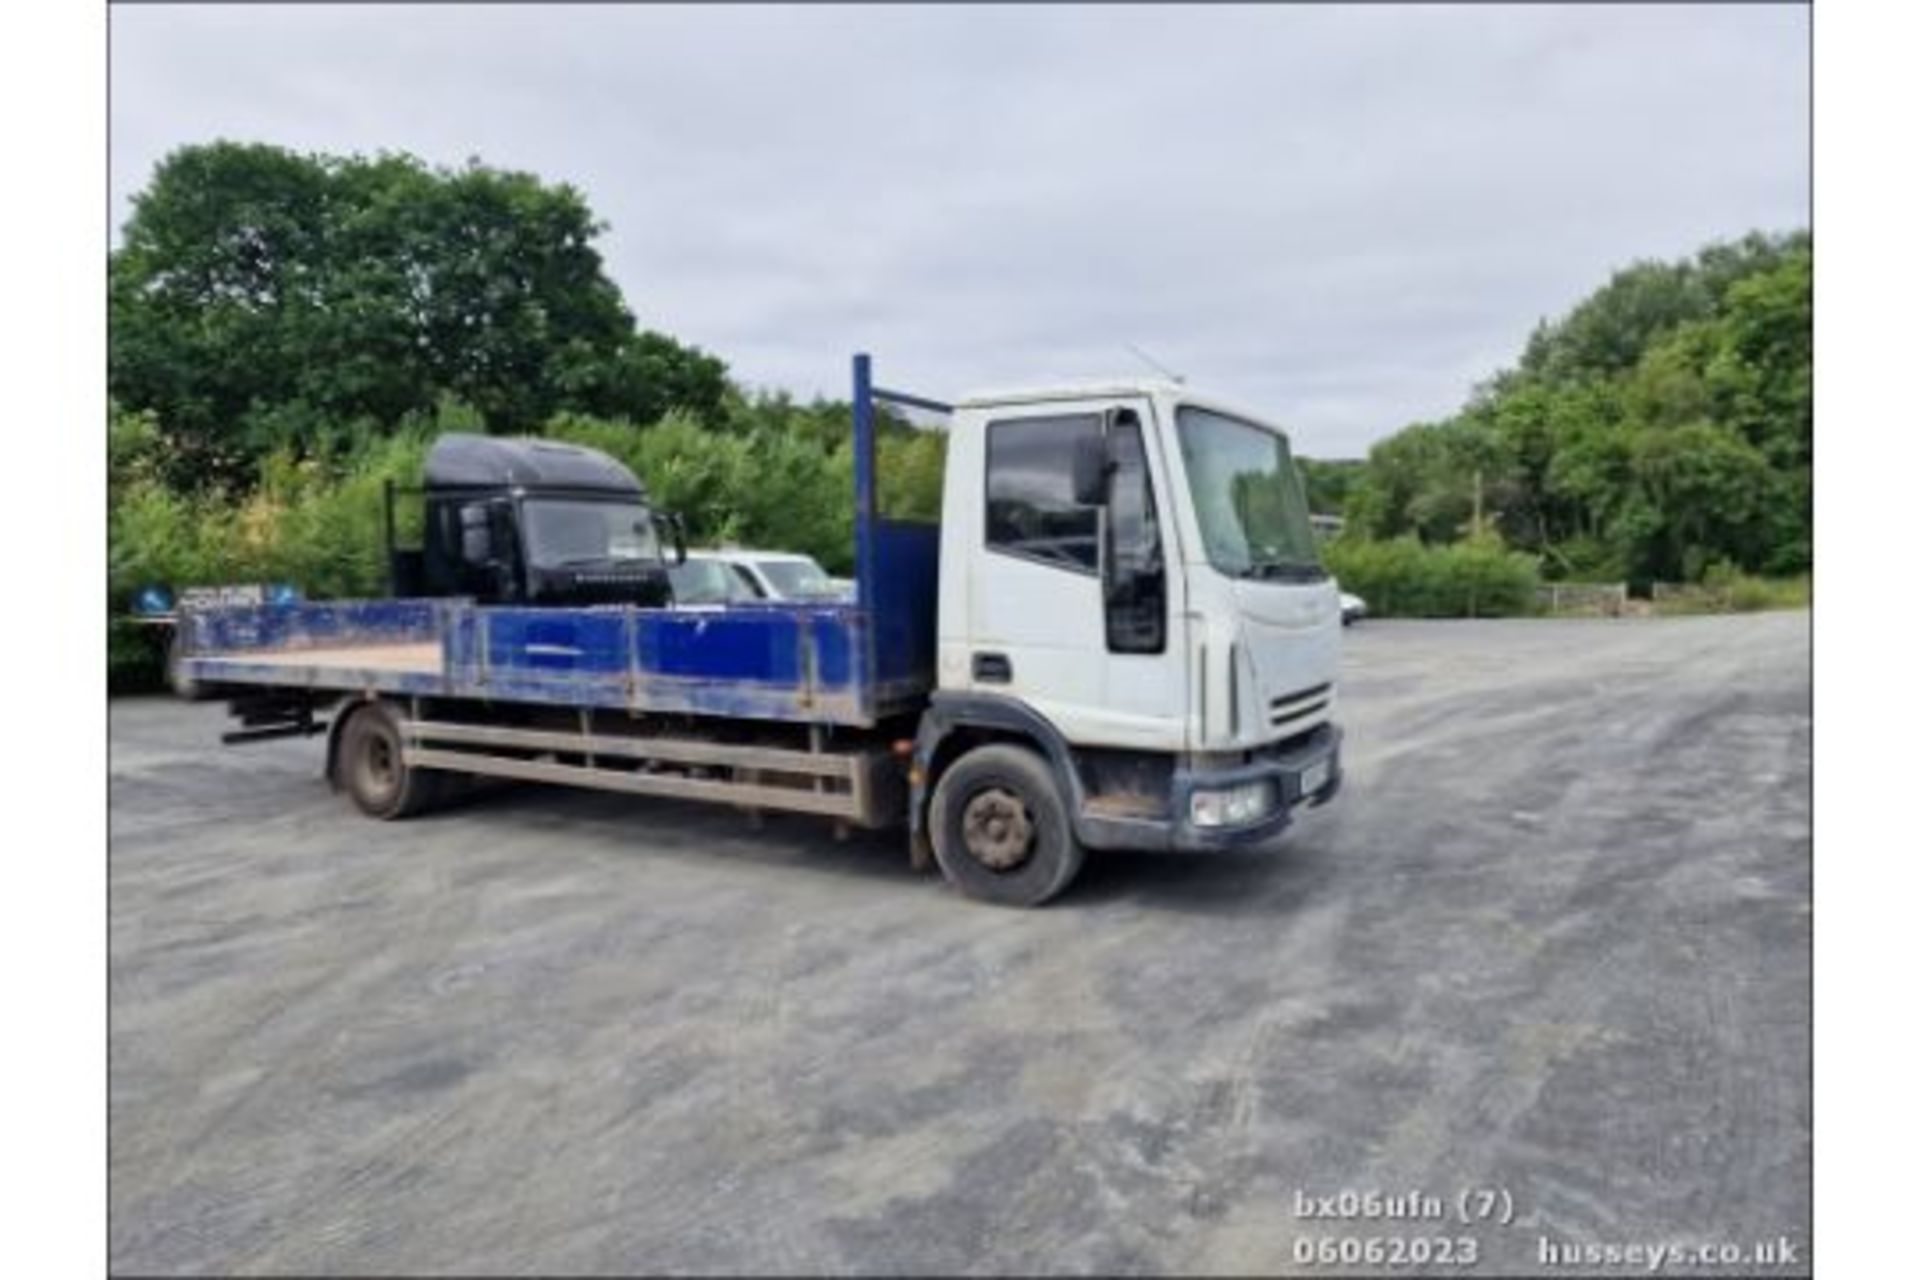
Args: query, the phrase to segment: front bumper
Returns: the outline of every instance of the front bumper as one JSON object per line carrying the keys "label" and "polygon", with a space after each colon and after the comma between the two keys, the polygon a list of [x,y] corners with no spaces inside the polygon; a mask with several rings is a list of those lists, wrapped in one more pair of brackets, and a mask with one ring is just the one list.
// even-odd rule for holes
{"label": "front bumper", "polygon": [[[1275,837],[1290,823],[1295,809],[1326,804],[1340,791],[1343,775],[1341,760],[1342,729],[1328,723],[1295,740],[1231,769],[1199,771],[1178,768],[1173,774],[1168,818],[1111,817],[1080,811],[1074,825],[1080,841],[1090,848],[1201,852],[1252,846]],[[1275,807],[1261,819],[1236,826],[1202,827],[1191,823],[1192,797],[1195,790],[1224,788],[1259,781],[1269,781],[1275,789]],[[1327,780],[1309,795],[1303,788],[1303,775],[1321,763],[1327,764]]]}

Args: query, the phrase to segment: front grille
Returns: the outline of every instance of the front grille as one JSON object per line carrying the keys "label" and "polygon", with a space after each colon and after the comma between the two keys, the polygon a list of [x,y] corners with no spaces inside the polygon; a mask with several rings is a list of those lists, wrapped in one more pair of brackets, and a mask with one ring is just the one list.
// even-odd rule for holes
{"label": "front grille", "polygon": [[1299,723],[1325,710],[1331,702],[1333,687],[1330,682],[1273,698],[1269,704],[1269,724],[1276,729]]}
{"label": "front grille", "polygon": [[629,570],[577,570],[551,575],[541,585],[541,597],[557,602],[575,604],[632,604],[644,607],[665,605],[670,598],[670,585],[665,573],[657,569]]}

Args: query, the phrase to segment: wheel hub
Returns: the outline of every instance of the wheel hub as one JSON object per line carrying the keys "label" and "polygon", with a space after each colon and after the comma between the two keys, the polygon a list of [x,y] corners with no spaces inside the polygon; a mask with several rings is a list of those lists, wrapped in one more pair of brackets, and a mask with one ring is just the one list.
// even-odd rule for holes
{"label": "wheel hub", "polygon": [[395,772],[392,745],[383,739],[374,739],[369,745],[367,757],[368,771],[372,780],[376,785],[384,787],[391,784]]}
{"label": "wheel hub", "polygon": [[963,834],[968,852],[982,864],[996,871],[1008,871],[1025,862],[1032,855],[1034,831],[1032,820],[1025,804],[1009,791],[995,787],[978,792],[967,804],[962,815]]}

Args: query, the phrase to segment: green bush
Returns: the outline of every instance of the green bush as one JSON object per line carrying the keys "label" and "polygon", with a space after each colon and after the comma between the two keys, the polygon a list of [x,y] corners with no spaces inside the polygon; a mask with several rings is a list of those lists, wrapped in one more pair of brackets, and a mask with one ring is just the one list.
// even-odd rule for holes
{"label": "green bush", "polygon": [[[110,427],[110,482],[108,590],[110,689],[156,688],[160,681],[163,632],[125,620],[132,596],[142,586],[159,585],[177,593],[184,587],[259,582],[289,582],[316,599],[375,595],[384,588],[384,482],[417,486],[427,438],[424,423],[390,438],[362,439],[340,458],[297,461],[284,452],[268,456],[253,492],[237,498],[215,489],[189,496],[167,488],[152,465],[157,440],[146,417],[122,415]],[[403,536],[417,527],[417,504],[401,503]]]}
{"label": "green bush", "polygon": [[1807,608],[1811,606],[1812,596],[1811,575],[1804,574],[1793,577],[1772,579],[1744,575],[1729,587],[1729,605],[1735,612]]}
{"label": "green bush", "polygon": [[[293,583],[313,598],[343,598],[378,594],[385,589],[385,488],[388,480],[401,488],[418,487],[429,437],[417,427],[394,437],[369,442],[339,464],[297,463],[281,454],[268,459],[261,487],[239,508],[237,547],[227,568],[237,581],[281,581]],[[419,501],[401,500],[395,504],[402,541],[418,537]]]}
{"label": "green bush", "polygon": [[831,570],[842,570],[851,563],[851,455],[795,433],[757,430],[747,434],[714,433],[689,416],[672,413],[651,427],[639,428],[627,423],[574,416],[561,417],[549,424],[548,435],[608,453],[632,468],[647,486],[654,504],[682,516],[694,545],[737,543],[811,553]]}
{"label": "green bush", "polygon": [[164,652],[167,632],[162,628],[138,623],[127,617],[108,615],[108,691],[115,694],[158,691],[164,684]]}
{"label": "green bush", "polygon": [[1728,611],[1745,612],[1808,607],[1811,601],[1811,577],[1804,574],[1792,577],[1770,578],[1746,574],[1724,560],[1709,566],[1702,578],[1702,584],[1719,597]]}
{"label": "green bush", "polygon": [[1655,591],[1654,610],[1661,615],[1679,615],[1744,612],[1806,608],[1811,604],[1812,585],[1810,574],[1771,578],[1747,574],[1723,560],[1707,567],[1699,584],[1661,584]]}
{"label": "green bush", "polygon": [[1494,617],[1523,615],[1533,610],[1540,577],[1536,558],[1508,550],[1493,538],[1433,546],[1407,537],[1389,540],[1339,538],[1326,546],[1325,559],[1344,589],[1364,598],[1373,616],[1433,617]]}

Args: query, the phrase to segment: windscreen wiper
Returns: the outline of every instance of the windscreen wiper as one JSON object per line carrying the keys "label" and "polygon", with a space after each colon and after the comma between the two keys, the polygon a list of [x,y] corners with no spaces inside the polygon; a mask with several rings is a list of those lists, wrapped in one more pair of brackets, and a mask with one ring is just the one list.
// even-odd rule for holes
{"label": "windscreen wiper", "polygon": [[1275,560],[1255,563],[1248,568],[1247,576],[1263,580],[1269,579],[1302,582],[1318,581],[1327,577],[1326,571],[1321,565],[1302,561]]}
{"label": "windscreen wiper", "polygon": [[545,567],[573,567],[587,565],[640,563],[656,563],[661,560],[657,554],[639,553],[635,554],[606,552],[599,554],[561,558],[548,563]]}

